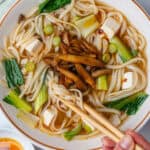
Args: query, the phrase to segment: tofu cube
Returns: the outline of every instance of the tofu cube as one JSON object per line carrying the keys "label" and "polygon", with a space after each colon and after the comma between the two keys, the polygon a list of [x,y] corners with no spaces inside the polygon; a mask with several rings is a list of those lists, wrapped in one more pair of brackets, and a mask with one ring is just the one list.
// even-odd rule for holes
{"label": "tofu cube", "polygon": [[133,72],[126,72],[124,75],[123,80],[122,89],[128,89],[132,87],[133,81]]}
{"label": "tofu cube", "polygon": [[35,54],[33,53],[38,52],[42,49],[43,45],[41,41],[37,39],[34,40],[28,45],[27,46],[25,49],[30,53],[31,53]]}
{"label": "tofu cube", "polygon": [[49,125],[53,119],[55,115],[55,112],[53,110],[49,109],[48,109],[44,111],[43,114],[43,121],[44,125],[49,126]]}
{"label": "tofu cube", "polygon": [[109,18],[107,18],[101,28],[110,40],[111,39],[112,39],[115,34],[117,33],[120,28],[121,24],[111,17]]}
{"label": "tofu cube", "polygon": [[29,59],[25,58],[21,60],[21,64],[23,67],[26,63],[27,65],[28,60]]}

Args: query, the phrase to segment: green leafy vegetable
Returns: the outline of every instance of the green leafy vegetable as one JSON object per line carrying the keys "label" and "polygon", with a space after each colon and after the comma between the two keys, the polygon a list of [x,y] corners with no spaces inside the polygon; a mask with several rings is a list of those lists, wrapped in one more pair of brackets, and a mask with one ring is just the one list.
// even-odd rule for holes
{"label": "green leafy vegetable", "polygon": [[55,36],[53,39],[53,45],[56,47],[60,46],[61,42],[61,38],[59,36]]}
{"label": "green leafy vegetable", "polygon": [[71,3],[71,0],[45,0],[44,2],[39,5],[39,13],[47,12],[51,12],[58,9],[63,7],[68,4]]}
{"label": "green leafy vegetable", "polygon": [[83,126],[83,128],[88,134],[92,132],[92,130],[90,126],[86,124],[83,124],[82,128]]}
{"label": "green leafy vegetable", "polygon": [[126,62],[133,58],[132,54],[126,46],[118,37],[115,37],[111,39],[110,43],[115,45],[119,54],[119,55],[124,63],[125,62]]}
{"label": "green leafy vegetable", "polygon": [[44,75],[43,77],[43,81],[42,86],[36,99],[33,105],[34,107],[34,113],[37,114],[41,107],[47,102],[48,98],[48,88],[45,84],[45,82],[48,70],[47,70]]}
{"label": "green leafy vegetable", "polygon": [[63,135],[66,140],[71,141],[69,140],[73,139],[73,137],[77,135],[81,132],[82,128],[82,123],[79,123],[77,127],[70,131],[65,132],[64,135]]}
{"label": "green leafy vegetable", "polygon": [[4,66],[6,75],[6,78],[8,85],[9,88],[15,88],[24,84],[24,81],[23,76],[18,64],[17,63],[16,59],[12,58],[13,59],[7,59],[3,61]]}
{"label": "green leafy vegetable", "polygon": [[111,57],[109,53],[105,53],[104,55],[103,53],[102,59],[104,63],[108,63],[110,61]]}
{"label": "green leafy vegetable", "polygon": [[105,75],[101,76],[99,76],[96,82],[96,86],[98,90],[108,90],[107,76]]}
{"label": "green leafy vegetable", "polygon": [[44,31],[45,35],[50,35],[54,32],[54,28],[52,24],[49,24],[44,27]]}
{"label": "green leafy vegetable", "polygon": [[15,106],[17,108],[26,112],[31,112],[32,110],[32,108],[30,104],[28,103],[23,99],[19,97],[18,93],[14,90],[12,90],[9,94],[9,95],[4,98],[4,101],[9,104]]}
{"label": "green leafy vegetable", "polygon": [[136,57],[138,54],[138,50],[132,49],[131,52],[134,57]]}
{"label": "green leafy vegetable", "polygon": [[39,13],[45,12],[44,11],[45,7],[47,6],[50,0],[46,0],[42,2],[39,6]]}
{"label": "green leafy vegetable", "polygon": [[123,99],[112,102],[106,103],[106,105],[107,107],[116,109],[122,111],[126,112],[128,115],[132,115],[136,114],[136,113],[140,107],[144,102],[147,98],[148,96],[147,94],[143,92],[140,92],[136,94],[126,98],[123,98]]}
{"label": "green leafy vegetable", "polygon": [[39,94],[36,99],[34,103],[34,111],[36,115],[40,109],[45,103],[48,99],[48,87],[45,85],[44,84],[40,90]]}
{"label": "green leafy vegetable", "polygon": [[117,52],[117,48],[115,44],[109,44],[109,51],[112,55],[113,54]]}

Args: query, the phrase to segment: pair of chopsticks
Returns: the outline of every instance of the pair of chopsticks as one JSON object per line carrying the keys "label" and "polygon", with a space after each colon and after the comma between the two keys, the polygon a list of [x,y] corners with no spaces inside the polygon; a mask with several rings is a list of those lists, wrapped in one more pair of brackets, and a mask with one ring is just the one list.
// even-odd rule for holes
{"label": "pair of chopsticks", "polygon": [[[107,119],[97,112],[90,106],[88,104],[84,103],[84,106],[85,110],[90,114],[88,115],[74,104],[70,102],[66,101],[62,99],[59,100],[68,107],[77,114],[83,118],[87,121],[91,123],[94,127],[102,133],[114,140],[115,142],[119,142],[121,138],[125,137],[124,136],[124,133],[122,132],[111,124]],[[135,150],[142,150],[142,148],[138,145],[136,145],[135,148]]]}

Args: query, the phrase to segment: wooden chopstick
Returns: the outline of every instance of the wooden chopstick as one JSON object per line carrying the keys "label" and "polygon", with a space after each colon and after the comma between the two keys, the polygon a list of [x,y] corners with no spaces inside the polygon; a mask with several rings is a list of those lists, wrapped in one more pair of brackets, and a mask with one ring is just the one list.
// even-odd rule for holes
{"label": "wooden chopstick", "polygon": [[[102,116],[104,115],[102,115],[96,111],[90,106],[88,104],[84,103],[84,107],[87,112],[92,116],[100,123],[108,129],[110,129],[112,133],[113,133],[120,139],[124,137],[124,136],[123,132],[122,132],[114,126],[104,117]],[[142,150],[142,148],[140,146],[136,145],[135,144],[135,149],[138,150]]]}
{"label": "wooden chopstick", "polygon": [[117,137],[121,139],[122,137],[123,139],[124,134],[118,129],[111,124],[106,118],[102,116],[103,115],[95,111],[92,107],[85,103],[84,102],[84,107],[87,112],[92,116],[100,123],[104,126],[108,128],[109,130],[110,128],[112,133],[113,132]]}
{"label": "wooden chopstick", "polygon": [[[124,134],[112,125],[103,117],[101,117],[103,116],[98,114],[100,113],[98,113],[85,103],[84,102],[84,106],[87,111],[90,115],[88,115],[79,108],[76,106],[71,102],[61,99],[59,100],[73,111],[83,118],[87,121],[89,122],[102,133],[106,135],[112,139],[116,142],[119,142],[120,140],[124,135]],[[137,145],[135,146],[135,150],[142,150],[142,148]],[[106,128],[102,125],[104,125],[109,128]],[[114,134],[115,131],[116,131],[118,132]],[[119,135],[116,135],[117,134]]]}
{"label": "wooden chopstick", "polygon": [[110,131],[108,130],[100,124],[94,119],[90,116],[88,115],[79,108],[74,105],[73,103],[66,101],[62,99],[59,100],[72,110],[87,121],[92,123],[94,127],[98,129],[98,130],[111,138],[115,141],[118,142],[119,140],[119,138]]}

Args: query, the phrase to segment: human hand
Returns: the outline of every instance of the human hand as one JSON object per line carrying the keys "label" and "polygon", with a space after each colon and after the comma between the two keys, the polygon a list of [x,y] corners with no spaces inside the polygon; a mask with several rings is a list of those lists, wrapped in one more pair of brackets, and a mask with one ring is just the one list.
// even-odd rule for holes
{"label": "human hand", "polygon": [[125,137],[122,139],[121,140],[119,143],[115,143],[114,141],[107,137],[105,137],[102,139],[103,145],[103,150],[134,150],[135,144],[137,144],[143,148],[145,150],[150,150],[150,143],[143,138],[145,137],[143,137],[137,133],[131,130],[128,130],[126,133]]}

